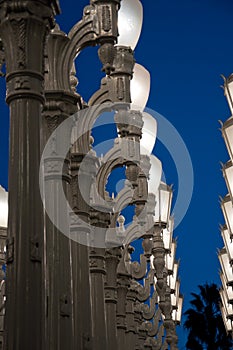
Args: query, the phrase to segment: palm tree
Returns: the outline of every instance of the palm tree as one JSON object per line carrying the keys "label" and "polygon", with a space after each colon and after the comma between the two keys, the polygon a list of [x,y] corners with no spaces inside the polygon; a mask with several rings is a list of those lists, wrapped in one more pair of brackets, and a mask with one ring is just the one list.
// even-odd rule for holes
{"label": "palm tree", "polygon": [[193,350],[226,350],[233,349],[233,342],[231,336],[227,335],[220,311],[220,296],[217,285],[213,283],[210,284],[198,285],[201,294],[191,293],[194,298],[190,301],[191,307],[183,314],[187,317],[184,323],[184,328],[189,332],[186,345],[186,349]]}

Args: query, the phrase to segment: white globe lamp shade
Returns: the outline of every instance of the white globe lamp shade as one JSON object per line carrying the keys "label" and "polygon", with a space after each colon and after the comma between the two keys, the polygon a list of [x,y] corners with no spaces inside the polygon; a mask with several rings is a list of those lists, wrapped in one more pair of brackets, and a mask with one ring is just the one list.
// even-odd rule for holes
{"label": "white globe lamp shade", "polygon": [[233,318],[233,307],[231,303],[230,305],[228,298],[227,300],[227,296],[224,290],[224,289],[221,288],[219,291],[223,307],[224,307],[227,317],[227,318],[232,320]]}
{"label": "white globe lamp shade", "polygon": [[233,208],[231,198],[229,194],[225,196],[223,200],[222,198],[221,204],[221,208],[223,213],[227,228],[228,228],[229,234],[232,239],[233,237]]}
{"label": "white globe lamp shade", "polygon": [[142,130],[142,137],[140,141],[140,150],[141,154],[142,154],[150,156],[154,147],[156,141],[157,133],[157,122],[155,118],[148,113],[144,112],[142,114],[143,118],[143,122],[144,122]]}
{"label": "white globe lamp shade", "polygon": [[225,329],[227,333],[227,334],[232,332],[232,322],[230,318],[228,318],[226,311],[224,307],[225,306],[220,305],[221,312],[225,327]]}
{"label": "white globe lamp shade", "polygon": [[232,268],[230,264],[229,258],[226,250],[225,247],[219,251],[218,256],[221,267],[221,269],[223,273],[226,280],[227,285],[229,286],[233,286],[233,272]]}
{"label": "white globe lamp shade", "polygon": [[227,281],[225,276],[223,272],[221,270],[220,273],[220,277],[222,284],[223,289],[225,292],[229,301],[232,303],[233,303],[233,292],[232,287],[227,285]]}
{"label": "white globe lamp shade", "polygon": [[170,217],[168,226],[164,229],[163,228],[162,238],[163,236],[164,247],[167,253],[171,251],[171,247],[173,235],[174,221],[174,216]]}
{"label": "white globe lamp shade", "polygon": [[221,233],[224,243],[224,245],[228,254],[228,257],[231,264],[233,263],[233,242],[228,230],[227,226],[225,225],[221,227]]}
{"label": "white globe lamp shade", "polygon": [[0,227],[4,227],[5,228],[7,227],[8,219],[8,193],[0,184]]}
{"label": "white globe lamp shade", "polygon": [[175,285],[175,289],[174,293],[171,294],[171,299],[172,309],[176,309],[177,311],[178,307],[179,297],[180,293],[179,295],[180,289],[180,280],[177,280]]}
{"label": "white globe lamp shade", "polygon": [[233,117],[230,117],[230,118],[226,120],[224,124],[222,124],[222,135],[224,139],[229,155],[231,160],[233,161]]}
{"label": "white globe lamp shade", "polygon": [[226,182],[227,187],[229,192],[230,198],[231,196],[231,201],[233,201],[233,164],[231,160],[224,164],[222,168],[224,178]]}
{"label": "white globe lamp shade", "polygon": [[148,183],[148,193],[152,193],[155,195],[157,194],[159,186],[161,181],[162,173],[162,166],[161,162],[158,158],[153,155],[150,156],[150,161],[151,165]]}
{"label": "white globe lamp shade", "polygon": [[141,2],[138,0],[122,0],[120,9],[118,13],[118,33],[119,33],[117,45],[131,47],[132,50],[134,50],[138,42],[140,36],[143,20],[143,8]]}
{"label": "white globe lamp shade", "polygon": [[165,267],[167,268],[168,272],[168,274],[173,274],[174,266],[175,262],[175,258],[177,245],[177,242],[174,238],[171,245],[171,252],[165,254]]}
{"label": "white globe lamp shade", "polygon": [[134,110],[143,111],[147,103],[149,97],[150,89],[150,75],[149,71],[145,69],[142,65],[138,64],[135,64],[134,69],[133,77],[131,81],[131,85],[130,89],[131,93],[131,109]]}
{"label": "white globe lamp shade", "polygon": [[174,261],[173,272],[172,274],[168,276],[168,284],[171,290],[171,292],[175,292],[176,284],[178,278],[178,274],[179,262],[176,261],[175,263]]}
{"label": "white globe lamp shade", "polygon": [[232,74],[227,78],[223,76],[222,76],[224,80],[224,93],[227,99],[229,106],[230,109],[232,114],[233,114],[233,74]]}
{"label": "white globe lamp shade", "polygon": [[178,308],[173,310],[172,313],[172,318],[175,323],[175,324],[180,325],[182,316],[182,310],[184,297],[181,294],[179,295]]}

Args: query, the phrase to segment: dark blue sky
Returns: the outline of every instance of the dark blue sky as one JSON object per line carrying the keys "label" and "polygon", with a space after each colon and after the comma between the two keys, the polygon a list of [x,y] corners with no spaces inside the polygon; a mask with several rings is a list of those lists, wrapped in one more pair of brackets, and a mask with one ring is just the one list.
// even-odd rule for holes
{"label": "dark blue sky", "polygon": [[[233,31],[232,26],[233,4],[232,0],[161,0],[143,1],[144,17],[143,27],[140,39],[135,51],[136,60],[150,71],[151,77],[151,87],[150,96],[147,106],[157,111],[169,120],[177,130],[185,142],[190,154],[194,171],[194,188],[192,201],[187,214],[180,225],[176,228],[175,233],[178,238],[178,248],[177,255],[181,260],[180,270],[181,284],[181,290],[185,296],[184,311],[189,306],[190,292],[198,292],[197,286],[206,282],[214,282],[219,283],[218,272],[219,266],[217,258],[217,249],[223,246],[219,231],[219,225],[224,223],[219,203],[219,195],[224,197],[227,190],[220,169],[220,161],[226,162],[228,157],[219,127],[218,119],[225,120],[231,115],[221,87],[223,82],[219,74],[230,75],[233,71]],[[97,73],[101,67],[94,48],[90,48],[81,54],[77,61],[80,68],[77,72],[79,80],[78,92],[86,99],[99,87],[101,74]],[[5,91],[3,79],[1,79],[0,128],[1,132],[0,145],[0,161],[2,166],[0,173],[0,183],[7,187],[8,112],[4,105],[4,97]],[[57,18],[62,30],[67,31],[81,18],[83,6],[88,4],[88,0],[60,0],[62,15]],[[158,142],[155,147],[154,152],[162,161],[168,184],[174,183],[175,193],[178,189],[177,176],[174,164],[162,145]],[[183,349],[185,342],[183,332],[179,331],[180,335],[179,350]]]}

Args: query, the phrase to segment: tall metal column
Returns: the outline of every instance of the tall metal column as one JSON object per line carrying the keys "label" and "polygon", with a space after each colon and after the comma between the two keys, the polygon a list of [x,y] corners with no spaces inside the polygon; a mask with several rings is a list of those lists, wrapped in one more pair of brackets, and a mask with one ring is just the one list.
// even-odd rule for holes
{"label": "tall metal column", "polygon": [[[79,175],[84,179],[84,188],[88,191],[92,182],[92,169],[95,168],[95,163],[96,159],[91,157],[88,158],[87,167],[89,169],[79,169],[84,156],[78,152],[82,151],[82,147],[75,144],[72,148],[71,153],[71,182],[72,204],[73,212],[71,216],[71,224],[70,231],[73,241],[71,242],[72,262],[74,309],[74,327],[75,345],[76,349],[80,349],[87,350],[92,348],[92,323],[93,321],[91,313],[91,291],[90,282],[89,259],[89,251],[88,242],[90,234],[90,208],[87,202],[83,198],[81,194],[81,189],[79,183]],[[87,243],[82,245],[79,242]]]}
{"label": "tall metal column", "polygon": [[[94,341],[93,346],[93,350],[103,350],[108,349],[107,342],[106,317],[106,311],[105,298],[104,287],[106,271],[105,260],[105,248],[97,248],[91,247],[89,256],[90,266],[91,290],[92,314],[92,329]],[[102,228],[107,227],[108,223],[105,221],[107,220],[106,215],[102,214],[102,218],[98,214],[99,220],[95,222],[92,218],[92,224],[99,224],[101,221]]]}
{"label": "tall metal column", "polygon": [[[66,89],[60,65],[61,55],[69,41],[66,35],[57,28],[49,35],[46,48],[46,59],[45,92],[46,101],[43,113],[43,147],[50,137],[50,152],[44,161],[45,175],[45,191],[46,205],[49,206],[54,218],[53,223],[46,215],[46,223],[45,227],[46,239],[46,267],[45,271],[46,285],[47,310],[46,327],[46,349],[53,350],[63,349],[67,348],[74,349],[74,327],[72,307],[73,303],[71,255],[71,243],[67,235],[69,235],[69,215],[67,203],[62,203],[59,197],[61,188],[63,188],[68,202],[70,195],[70,184],[71,178],[69,172],[70,164],[69,153],[64,161],[59,155],[63,149],[69,149],[72,126],[64,128],[62,136],[58,141],[55,135],[55,131],[64,120],[77,111],[80,98],[74,91]],[[66,235],[57,228],[59,222],[66,231]],[[73,89],[75,89],[75,79],[73,76],[69,78],[72,79]],[[59,176],[59,163],[62,170],[62,176]]]}
{"label": "tall metal column", "polygon": [[44,50],[46,35],[53,22],[53,16],[59,12],[58,1],[0,1],[1,20],[0,25],[0,34],[4,47],[7,65],[7,73],[6,77],[7,87],[7,102],[10,108],[10,149],[9,172],[9,215],[7,257],[6,315],[5,322],[5,338],[4,349],[10,350],[25,349],[42,350],[43,328],[45,314],[43,288],[43,256],[44,248],[42,202],[40,196],[39,183],[41,108],[44,102],[43,80],[44,62]]}
{"label": "tall metal column", "polygon": [[108,347],[113,350],[117,349],[117,324],[116,319],[117,321],[116,315],[117,293],[117,266],[119,262],[120,249],[115,248],[113,249],[108,249],[106,252],[106,259],[105,257],[106,265],[106,273],[105,296],[106,309],[107,329],[107,337]]}
{"label": "tall metal column", "polygon": [[5,275],[3,266],[6,264],[6,252],[5,250],[6,246],[7,232],[7,228],[3,227],[0,226],[0,350],[2,350],[3,346],[4,332],[4,326],[5,306]]}

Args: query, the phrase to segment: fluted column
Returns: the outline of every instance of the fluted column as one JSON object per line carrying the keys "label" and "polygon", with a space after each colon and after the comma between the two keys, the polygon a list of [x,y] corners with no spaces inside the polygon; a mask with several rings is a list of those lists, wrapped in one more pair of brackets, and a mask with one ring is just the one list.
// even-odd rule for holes
{"label": "fluted column", "polygon": [[126,250],[122,250],[122,255],[120,259],[120,261],[117,268],[117,340],[118,350],[125,349],[126,349],[126,334],[125,336],[126,328],[126,297],[130,283],[130,276],[126,268],[125,262],[125,258]]}
{"label": "fluted column", "polygon": [[136,309],[135,307],[136,295],[136,291],[135,286],[132,280],[131,281],[126,298],[126,348],[129,349],[134,349],[136,345],[137,324],[137,322],[135,322],[135,313]]}
{"label": "fluted column", "polygon": [[3,346],[4,332],[4,326],[5,306],[5,267],[4,269],[6,262],[6,246],[7,232],[7,228],[3,227],[0,226],[0,350],[2,350]]}
{"label": "fluted column", "polygon": [[[106,275],[105,252],[105,248],[97,248],[93,246],[90,250],[89,260],[90,264],[91,292],[92,310],[92,329],[94,342],[93,347],[94,350],[108,350],[107,341],[106,309],[104,287]],[[92,233],[93,241],[98,238],[98,226],[101,229],[105,229],[109,226],[110,220],[109,216],[107,212],[94,211],[91,216],[91,223],[93,226],[93,235]],[[102,210],[100,207],[98,209]]]}
{"label": "fluted column", "polygon": [[105,295],[106,308],[107,330],[107,340],[108,348],[113,350],[117,350],[117,328],[116,315],[117,293],[117,266],[119,261],[120,249],[116,248],[106,250],[106,259],[105,257],[106,265],[106,272]]}
{"label": "fluted column", "polygon": [[7,102],[10,108],[10,141],[9,174],[9,215],[7,257],[7,278],[6,293],[7,297],[6,308],[5,328],[6,334],[4,348],[8,350],[27,349],[41,350],[43,346],[45,313],[43,268],[44,248],[42,203],[39,188],[40,141],[41,123],[41,108],[44,102],[43,74],[44,70],[44,51],[46,35],[53,24],[53,16],[59,12],[58,1],[0,1],[0,35],[2,39],[5,51],[6,64]]}
{"label": "fluted column", "polygon": [[[43,110],[42,145],[43,149],[47,142],[46,151],[44,158],[45,184],[44,182],[45,189],[44,193],[46,206],[50,213],[50,218],[46,215],[45,220],[46,256],[46,267],[45,271],[46,285],[47,310],[46,327],[46,349],[53,350],[65,349],[66,348],[73,349],[75,339],[74,330],[72,276],[71,243],[68,236],[70,231],[68,205],[60,200],[61,190],[64,190],[68,203],[70,196],[70,159],[68,150],[70,146],[73,122],[71,121],[64,126],[61,133],[57,132],[57,128],[73,114],[77,111],[80,98],[75,92],[75,77],[70,75],[70,81],[72,79],[73,89],[66,89],[62,73],[59,66],[64,48],[69,42],[67,36],[57,28],[49,35],[46,48],[45,91],[46,102]],[[67,155],[63,159],[62,155],[66,149]],[[60,232],[59,227],[63,227],[63,232]],[[54,219],[51,221],[51,214]]]}
{"label": "fluted column", "polygon": [[[71,245],[72,259],[72,263],[74,310],[74,322],[75,348],[85,350],[92,349],[92,343],[95,343],[92,323],[94,322],[92,315],[91,290],[91,285],[89,263],[89,250],[90,228],[90,203],[83,198],[82,191],[85,188],[89,198],[91,184],[93,180],[93,172],[95,172],[96,158],[91,156],[85,156],[85,161],[86,167],[81,167],[84,157],[81,153],[81,148],[76,143],[71,150],[71,183],[72,205],[73,212],[71,215],[71,224],[70,231],[72,239]],[[82,185],[80,188],[79,179],[82,176]]]}

